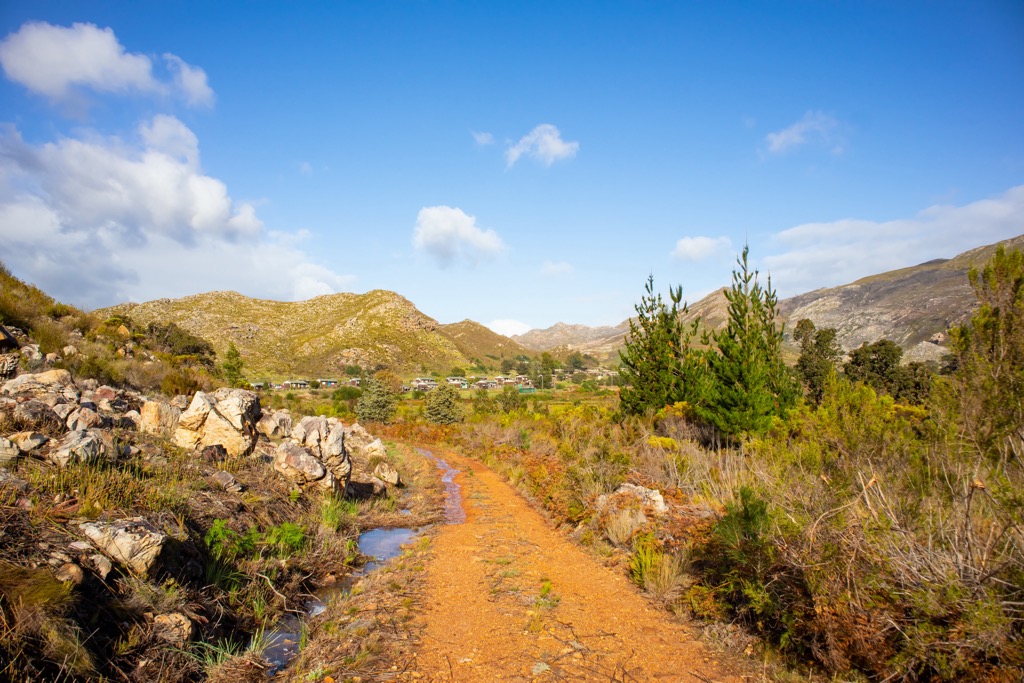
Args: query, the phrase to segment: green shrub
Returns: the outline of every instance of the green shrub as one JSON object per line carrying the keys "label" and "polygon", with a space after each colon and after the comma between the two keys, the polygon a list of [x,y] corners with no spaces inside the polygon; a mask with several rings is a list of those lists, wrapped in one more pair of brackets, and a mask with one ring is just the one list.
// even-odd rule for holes
{"label": "green shrub", "polygon": [[278,556],[285,557],[300,552],[306,543],[305,530],[302,526],[289,522],[285,522],[277,526],[271,527],[266,534],[266,544],[277,551]]}
{"label": "green shrub", "polygon": [[357,403],[355,411],[360,421],[368,422],[389,423],[395,414],[397,405],[397,397],[385,383],[374,380],[369,380]]}
{"label": "green shrub", "polygon": [[425,415],[428,421],[436,424],[449,425],[464,420],[464,414],[460,404],[459,393],[452,386],[442,385],[427,395],[425,403]]}

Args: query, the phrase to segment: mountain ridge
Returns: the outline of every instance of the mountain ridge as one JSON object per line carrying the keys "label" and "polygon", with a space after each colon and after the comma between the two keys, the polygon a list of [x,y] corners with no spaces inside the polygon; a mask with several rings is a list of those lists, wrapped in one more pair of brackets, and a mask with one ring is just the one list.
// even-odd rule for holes
{"label": "mountain ridge", "polygon": [[[251,298],[227,289],[174,299],[165,298],[139,304],[129,302],[98,311],[106,315],[130,315],[137,323],[172,322],[210,341],[219,355],[233,342],[245,359],[251,372],[282,376],[293,373],[343,375],[346,366],[357,365],[367,370],[386,368],[401,372],[448,372],[454,368],[500,368],[500,361],[522,355],[578,351],[606,361],[616,359],[629,331],[629,319],[615,326],[591,326],[563,323],[507,338],[470,319],[445,325],[419,311],[409,299],[390,290],[375,289],[364,294],[344,293],[321,295],[304,301],[286,302]],[[949,326],[962,322],[974,310],[975,298],[967,277],[968,269],[990,258],[997,245],[983,245],[948,259],[933,259],[925,263],[865,277],[845,285],[812,291],[779,301],[779,318],[790,331],[797,321],[807,317],[818,327],[834,327],[845,352],[885,337],[903,346],[907,360],[939,360],[945,352],[945,333]],[[705,329],[719,329],[727,323],[727,302],[724,287],[689,305],[684,320],[702,319]],[[998,243],[1013,247],[1024,247],[1023,235]]]}
{"label": "mountain ridge", "polygon": [[[993,244],[980,246],[950,258],[933,259],[920,264],[864,277],[844,285],[814,290],[779,301],[780,320],[790,329],[802,318],[808,318],[818,327],[835,327],[839,342],[845,351],[853,350],[863,343],[889,338],[901,345],[908,360],[939,360],[946,351],[945,346],[931,340],[942,338],[948,326],[963,323],[975,308],[975,297],[966,275],[971,265],[980,266],[994,254],[997,244],[1024,249],[1024,234]],[[544,351],[555,346],[564,347],[609,359],[623,348],[630,326],[628,319],[617,325],[592,327],[559,323],[542,330],[531,330],[514,338],[531,350]],[[726,288],[720,288],[690,305],[683,321],[689,322],[700,316],[706,328],[721,329],[727,322]],[[557,343],[548,348],[539,342],[557,338]]]}

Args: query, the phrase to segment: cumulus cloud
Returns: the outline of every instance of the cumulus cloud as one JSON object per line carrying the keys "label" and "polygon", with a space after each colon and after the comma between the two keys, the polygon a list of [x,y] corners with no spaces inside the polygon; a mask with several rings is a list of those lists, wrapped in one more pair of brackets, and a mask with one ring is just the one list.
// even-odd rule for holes
{"label": "cumulus cloud", "polygon": [[697,262],[702,261],[718,253],[731,249],[732,244],[730,238],[724,236],[715,238],[704,236],[695,236],[693,237],[685,237],[678,240],[671,254],[674,258],[684,261]]}
{"label": "cumulus cloud", "polygon": [[33,282],[57,298],[89,309],[122,301],[182,295],[211,289],[232,289],[270,298],[303,298],[345,286],[351,280],[312,263],[288,234],[267,232],[252,204],[232,200],[223,182],[201,172],[197,136],[176,118],[162,115],[140,125],[136,140],[64,138],[37,146],[26,143],[12,126],[0,131],[0,258],[19,276]]}
{"label": "cumulus cloud", "polygon": [[488,328],[497,333],[509,337],[524,334],[534,328],[528,324],[514,319],[499,319],[491,322],[486,325]]}
{"label": "cumulus cloud", "polygon": [[807,111],[799,121],[778,131],[767,134],[765,140],[769,153],[779,154],[808,143],[813,142],[826,146],[835,154],[840,154],[843,150],[843,142],[838,136],[839,122],[833,117],[821,111]]}
{"label": "cumulus cloud", "polygon": [[574,158],[579,148],[579,142],[564,142],[558,128],[550,124],[541,124],[536,127],[506,151],[507,166],[511,167],[524,155],[531,157],[549,166],[558,160]]}
{"label": "cumulus cloud", "polygon": [[976,201],[962,206],[936,205],[924,209],[912,217],[883,221],[875,221],[851,218],[831,222],[802,224],[775,234],[774,241],[785,251],[761,259],[763,266],[771,272],[773,283],[782,295],[787,296],[819,288],[845,284],[869,275],[919,264],[937,258],[949,258],[975,247],[999,241],[1024,233],[1024,185],[1011,188],[1000,196]]}
{"label": "cumulus cloud", "polygon": [[477,145],[482,146],[492,145],[495,141],[494,136],[488,132],[484,132],[470,131],[473,138]]}
{"label": "cumulus cloud", "polygon": [[459,261],[474,265],[483,258],[494,256],[504,250],[504,245],[498,234],[492,229],[484,229],[477,226],[475,217],[468,215],[458,208],[445,206],[423,207],[418,214],[413,236],[414,247],[431,255],[441,267],[447,267]]}
{"label": "cumulus cloud", "polygon": [[162,55],[171,79],[163,81],[154,75],[152,60],[146,55],[127,52],[110,28],[101,28],[89,23],[76,23],[69,27],[57,26],[44,22],[28,22],[0,42],[0,63],[7,78],[57,102],[73,101],[85,90],[101,93],[132,93],[180,94],[189,105],[210,105],[213,101],[213,92],[208,85],[205,70],[188,64],[173,54]]}
{"label": "cumulus cloud", "polygon": [[542,275],[551,276],[563,276],[571,274],[574,272],[574,268],[570,263],[563,261],[556,262],[546,261],[542,265],[540,271]]}
{"label": "cumulus cloud", "polygon": [[207,76],[204,70],[198,67],[191,66],[175,55],[166,52],[163,56],[174,77],[174,81],[177,87],[185,97],[188,104],[192,106],[211,106],[214,102],[214,91],[209,87]]}

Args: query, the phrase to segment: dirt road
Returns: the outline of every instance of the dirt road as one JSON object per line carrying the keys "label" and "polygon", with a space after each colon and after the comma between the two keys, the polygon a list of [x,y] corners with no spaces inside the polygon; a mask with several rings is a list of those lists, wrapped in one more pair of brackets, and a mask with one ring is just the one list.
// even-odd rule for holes
{"label": "dirt road", "polygon": [[648,602],[620,572],[607,568],[558,533],[497,475],[479,463],[448,452],[436,454],[461,471],[456,480],[461,485],[466,522],[441,526],[432,541],[431,557],[426,568],[425,600],[416,625],[421,634],[414,664],[400,676],[403,681],[453,681],[459,683],[506,681],[740,681],[740,677],[728,674],[712,653],[664,611]]}

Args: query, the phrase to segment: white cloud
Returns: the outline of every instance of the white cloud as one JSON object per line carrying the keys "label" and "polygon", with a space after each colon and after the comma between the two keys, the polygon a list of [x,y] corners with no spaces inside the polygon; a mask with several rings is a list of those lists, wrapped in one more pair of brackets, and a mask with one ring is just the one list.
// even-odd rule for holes
{"label": "white cloud", "polygon": [[87,308],[215,289],[235,289],[251,295],[272,298],[302,298],[342,288],[352,280],[313,263],[296,245],[302,236],[267,232],[251,204],[232,200],[224,183],[201,172],[197,138],[184,124],[171,116],[158,116],[139,127],[138,140],[66,138],[37,146],[26,144],[12,126],[0,132],[0,257],[18,276],[33,282],[58,299]]}
{"label": "white cloud", "polygon": [[166,52],[163,57],[173,73],[175,82],[178,88],[184,95],[189,105],[194,106],[212,106],[214,102],[214,91],[209,87],[206,72],[201,68],[191,66],[175,55]]}
{"label": "white cloud", "polygon": [[807,111],[799,121],[779,131],[767,134],[765,138],[769,152],[776,154],[782,153],[794,148],[814,141],[826,146],[835,154],[840,154],[843,150],[843,142],[838,136],[839,122],[833,117],[821,111]]}
{"label": "white cloud", "polygon": [[546,261],[541,265],[540,274],[548,276],[563,276],[571,274],[574,272],[574,268],[570,263],[563,261],[556,262]]}
{"label": "white cloud", "polygon": [[556,161],[575,157],[579,147],[579,142],[568,142],[564,141],[558,128],[550,124],[540,124],[506,151],[507,166],[511,167],[525,154],[549,166]]}
{"label": "white cloud", "polygon": [[949,258],[965,251],[1024,233],[1024,184],[1010,189],[998,197],[976,201],[963,206],[935,205],[922,210],[913,217],[879,222],[852,218],[832,222],[803,224],[778,233],[773,240],[786,251],[761,259],[764,269],[771,273],[773,283],[784,296],[849,283],[866,276],[922,263],[937,258]]}
{"label": "white cloud", "polygon": [[489,322],[486,326],[496,333],[509,337],[523,334],[533,329],[532,326],[520,321],[512,319],[500,319]]}
{"label": "white cloud", "polygon": [[178,93],[191,105],[212,105],[213,92],[208,85],[205,70],[189,65],[173,54],[162,55],[172,76],[169,83],[154,76],[152,60],[147,55],[127,52],[110,28],[101,28],[89,23],[76,23],[69,27],[57,26],[44,22],[28,22],[0,42],[0,63],[7,77],[33,91],[59,102],[74,101],[84,88],[99,93],[124,93],[136,92],[161,94]]}
{"label": "white cloud", "polygon": [[469,131],[477,145],[483,146],[492,145],[495,141],[494,136],[488,132]]}
{"label": "white cloud", "polygon": [[704,236],[696,236],[694,237],[685,237],[678,240],[671,254],[674,258],[684,261],[697,262],[702,261],[722,251],[731,249],[732,244],[730,238],[724,236],[715,238]]}
{"label": "white cloud", "polygon": [[303,161],[298,164],[298,169],[300,174],[304,176],[312,176],[314,172],[312,165],[307,161]]}
{"label": "white cloud", "polygon": [[468,215],[458,208],[445,206],[423,207],[418,214],[413,236],[414,248],[430,253],[442,268],[459,261],[475,264],[482,258],[493,256],[504,250],[504,243],[493,229],[483,229],[477,226],[475,217]]}

